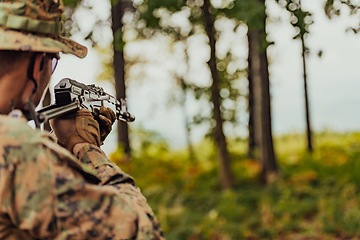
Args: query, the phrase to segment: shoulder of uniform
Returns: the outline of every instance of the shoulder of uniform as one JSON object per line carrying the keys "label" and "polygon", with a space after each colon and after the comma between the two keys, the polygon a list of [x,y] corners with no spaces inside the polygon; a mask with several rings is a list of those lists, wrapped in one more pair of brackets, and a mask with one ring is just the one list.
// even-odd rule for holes
{"label": "shoulder of uniform", "polygon": [[28,124],[26,118],[18,117],[13,117],[9,115],[0,115],[0,142],[2,146],[7,145],[22,145],[29,144],[31,145],[46,141],[54,142],[50,136],[48,132],[44,131],[39,131],[41,130],[31,128]]}
{"label": "shoulder of uniform", "polygon": [[25,131],[26,133],[28,131],[33,132],[33,129],[27,124],[27,120],[25,118],[19,117],[13,117],[9,115],[0,115],[0,134],[8,134],[12,133],[21,132]]}
{"label": "shoulder of uniform", "polygon": [[27,159],[35,159],[45,153],[49,159],[51,154],[53,156],[52,161],[57,162],[65,162],[73,168],[76,169],[89,179],[93,179],[92,181],[96,183],[100,181],[94,176],[89,176],[96,174],[90,169],[89,169],[84,165],[78,162],[75,156],[64,148],[57,144],[49,134],[47,131],[41,131],[37,129],[32,129],[27,123],[26,119],[18,118],[13,118],[9,116],[0,115],[0,153],[5,151],[7,156],[16,156],[17,161],[22,158]]}

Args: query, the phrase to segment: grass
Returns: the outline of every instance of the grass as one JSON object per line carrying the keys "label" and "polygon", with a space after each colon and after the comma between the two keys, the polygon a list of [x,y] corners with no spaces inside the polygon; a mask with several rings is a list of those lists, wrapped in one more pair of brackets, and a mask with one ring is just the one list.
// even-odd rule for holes
{"label": "grass", "polygon": [[232,141],[229,145],[235,182],[234,189],[221,192],[215,150],[211,141],[205,140],[195,148],[196,160],[189,160],[186,151],[168,151],[165,142],[155,134],[148,136],[146,144],[140,143],[132,161],[124,163],[118,151],[110,157],[126,172],[133,176],[161,223],[167,239],[195,240],[266,239],[360,239],[360,133],[344,133],[322,132],[315,135],[315,152],[309,155],[305,150],[305,136],[298,134],[283,135],[275,138],[274,142],[281,175],[265,187],[258,182],[261,166],[258,161],[246,157],[246,141]]}

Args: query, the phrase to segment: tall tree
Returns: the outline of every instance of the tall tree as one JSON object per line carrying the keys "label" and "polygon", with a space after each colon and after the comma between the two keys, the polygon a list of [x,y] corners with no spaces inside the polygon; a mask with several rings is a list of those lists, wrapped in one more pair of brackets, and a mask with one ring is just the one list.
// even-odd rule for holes
{"label": "tall tree", "polygon": [[293,39],[300,39],[302,48],[302,55],[304,88],[305,110],[306,127],[307,145],[307,149],[309,152],[313,152],[312,130],[311,123],[309,101],[308,90],[308,86],[306,58],[310,50],[306,47],[305,36],[309,33],[308,29],[309,25],[313,24],[313,20],[311,18],[311,13],[302,10],[301,4],[301,0],[287,0],[285,6],[288,11],[293,15],[294,19],[291,23],[293,27],[298,28],[299,32]]}
{"label": "tall tree", "polygon": [[[262,180],[266,183],[270,176],[276,174],[278,170],[274,152],[271,121],[271,107],[270,86],[268,68],[268,62],[266,48],[264,45],[266,33],[265,32],[265,26],[266,14],[263,18],[264,24],[262,29],[253,28],[249,26],[248,36],[249,42],[249,55],[251,63],[249,66],[249,70],[251,77],[251,82],[253,90],[253,97],[254,111],[253,115],[254,119],[255,139],[259,154],[260,159],[263,167],[262,170]],[[264,12],[265,14],[265,7]]]}
{"label": "tall tree", "polygon": [[[255,111],[254,119],[259,118],[258,125],[254,124],[257,130],[256,134],[260,152],[261,161],[263,166],[262,173],[262,177],[265,182],[273,175],[277,174],[278,170],[274,152],[272,132],[271,109],[270,82],[269,78],[267,50],[268,44],[266,40],[266,21],[267,17],[266,13],[265,0],[258,0],[258,2],[261,6],[261,15],[259,29],[253,29],[249,28],[249,32],[256,31],[254,40],[255,46],[255,52],[254,56],[258,55],[259,60],[255,61],[253,58],[253,66],[255,62],[260,62],[260,74],[261,76],[257,82],[254,76],[253,83],[254,93],[259,96],[254,99],[254,103],[258,111]],[[251,43],[249,41],[249,49],[253,48]],[[254,74],[255,74],[255,70],[250,70]]]}
{"label": "tall tree", "polygon": [[219,90],[219,78],[218,71],[216,65],[216,42],[214,30],[214,17],[210,12],[210,0],[204,0],[204,3],[202,7],[205,23],[205,27],[207,34],[209,38],[210,52],[210,59],[208,62],[212,77],[212,82],[211,89],[212,95],[211,95],[213,106],[213,112],[216,125],[213,133],[214,139],[217,143],[218,152],[219,156],[220,174],[221,181],[223,189],[231,188],[232,184],[232,176],[230,168],[230,159],[227,147],[227,142],[223,130],[223,121],[220,108],[221,106]]}
{"label": "tall tree", "polygon": [[[112,1],[111,17],[112,21],[113,43],[114,56],[113,57],[113,62],[115,81],[116,99],[120,100],[121,98],[126,99],[125,71],[125,64],[124,53],[123,49],[124,45],[122,38],[122,32],[123,24],[122,19],[124,15],[126,6],[129,5],[129,2],[125,3],[125,0],[119,0],[115,1]],[[128,126],[126,122],[118,121],[118,141],[119,145],[124,149],[124,153],[130,156],[131,152],[129,140]]]}
{"label": "tall tree", "polygon": [[248,1],[235,1],[232,7],[223,11],[228,17],[232,17],[244,22],[248,27],[248,69],[249,91],[249,153],[254,155],[260,159],[263,167],[261,177],[263,182],[266,182],[271,175],[276,175],[278,171],[273,144],[272,130],[270,85],[268,67],[267,48],[269,44],[266,40],[266,13],[265,0],[250,0]]}
{"label": "tall tree", "polygon": [[[254,99],[253,78],[253,74],[251,70],[253,69],[252,60],[253,53],[251,51],[249,47],[248,54],[248,112],[249,116],[248,125],[248,157],[254,157],[255,152],[257,147],[257,145],[255,137],[256,136],[255,132],[256,130],[254,124]],[[247,33],[248,43],[252,42],[253,40],[253,33]]]}

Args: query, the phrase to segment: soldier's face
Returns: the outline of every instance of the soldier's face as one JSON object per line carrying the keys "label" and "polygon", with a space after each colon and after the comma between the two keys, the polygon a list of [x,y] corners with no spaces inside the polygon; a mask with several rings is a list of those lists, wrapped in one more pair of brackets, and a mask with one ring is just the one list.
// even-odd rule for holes
{"label": "soldier's face", "polygon": [[31,80],[27,78],[24,89],[21,94],[21,107],[18,108],[22,109],[26,113],[28,110],[28,105],[27,103],[30,98],[36,107],[39,104],[45,91],[49,84],[52,73],[52,58],[44,54],[38,54],[35,59],[33,76],[37,84],[37,88],[35,93],[33,93],[34,86],[35,86]]}

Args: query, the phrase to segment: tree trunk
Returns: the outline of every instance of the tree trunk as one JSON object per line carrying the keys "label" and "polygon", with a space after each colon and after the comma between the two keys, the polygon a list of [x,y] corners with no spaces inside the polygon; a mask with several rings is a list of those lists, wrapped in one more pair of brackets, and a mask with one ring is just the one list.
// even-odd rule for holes
{"label": "tree trunk", "polygon": [[[253,158],[255,153],[256,145],[255,135],[254,120],[254,103],[253,78],[251,68],[252,70],[252,55],[255,53],[252,53],[253,49],[252,48],[250,49],[249,47],[248,56],[248,112],[249,116],[248,125],[248,134],[249,132],[248,141],[248,157]],[[249,45],[252,40],[250,39],[252,34],[250,33],[246,36],[248,36],[248,39]]]}
{"label": "tree trunk", "polygon": [[[51,104],[51,95],[50,90],[51,89],[47,88],[45,95],[42,102],[42,106],[45,107]],[[49,123],[48,121],[44,123],[44,130],[51,131],[51,128]]]}
{"label": "tree trunk", "polygon": [[304,86],[305,101],[306,121],[306,128],[307,136],[308,150],[309,152],[313,152],[312,139],[312,135],[310,119],[309,101],[308,96],[307,78],[306,59],[306,49],[305,42],[303,34],[301,37],[302,47],[302,54],[303,66]]}
{"label": "tree trunk", "polygon": [[249,42],[249,55],[252,63],[249,66],[249,71],[251,76],[252,82],[253,93],[254,115],[255,142],[259,149],[257,153],[258,157],[259,157],[263,167],[261,177],[263,182],[267,182],[270,176],[277,173],[277,166],[273,146],[271,122],[270,88],[269,79],[267,54],[266,52],[266,48],[263,48],[263,44],[265,35],[265,28],[261,30],[253,29],[249,28],[248,36]]}
{"label": "tree trunk", "polygon": [[[124,68],[125,70],[125,63],[123,49],[119,49],[118,45],[123,46],[123,44],[119,44],[115,41],[120,39],[115,38],[122,30],[123,25],[122,20],[125,11],[122,0],[118,0],[116,4],[112,6],[112,28],[114,39],[113,47],[114,49],[114,56],[113,63],[115,75],[115,81],[116,97],[119,101],[121,98],[126,99],[125,73]],[[128,126],[126,122],[118,121],[118,144],[124,149],[124,153],[130,156],[131,152],[128,133]]]}
{"label": "tree trunk", "polygon": [[262,177],[266,182],[272,175],[276,175],[278,171],[274,150],[273,144],[271,118],[271,106],[270,85],[268,67],[268,61],[266,49],[264,49],[260,54],[261,69],[262,81],[262,105],[261,103],[262,111],[262,131],[263,132],[262,139],[262,147],[261,151],[263,160],[262,159],[263,165]]}
{"label": "tree trunk", "polygon": [[249,73],[251,76],[251,81],[252,85],[251,87],[253,91],[253,121],[254,129],[256,129],[255,142],[254,142],[258,147],[256,154],[256,157],[260,157],[262,161],[261,151],[263,134],[262,129],[262,118],[261,120],[262,114],[261,102],[262,96],[262,81],[260,61],[259,48],[258,42],[260,37],[258,30],[250,30],[250,27],[248,33],[249,56],[251,60],[251,64],[249,66]]}
{"label": "tree trunk", "polygon": [[216,122],[216,124],[213,135],[214,139],[216,143],[219,156],[220,174],[221,184],[223,189],[227,189],[232,187],[232,176],[230,168],[230,159],[227,148],[227,144],[225,136],[223,132],[223,120],[221,116],[220,105],[219,82],[219,78],[216,65],[216,53],[215,49],[216,43],[214,31],[214,20],[211,15],[209,11],[210,4],[209,0],[204,0],[203,10],[205,21],[205,26],[206,30],[209,40],[211,55],[208,64],[210,68],[213,82],[211,88],[212,92],[213,112],[213,116]]}

